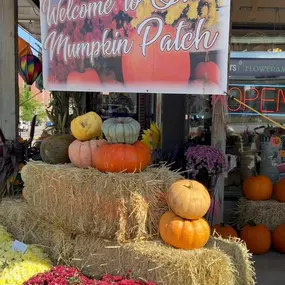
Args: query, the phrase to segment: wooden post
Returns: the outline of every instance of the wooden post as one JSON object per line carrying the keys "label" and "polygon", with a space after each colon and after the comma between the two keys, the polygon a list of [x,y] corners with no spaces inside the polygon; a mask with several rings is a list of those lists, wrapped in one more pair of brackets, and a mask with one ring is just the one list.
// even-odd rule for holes
{"label": "wooden post", "polygon": [[0,0],[0,125],[6,138],[9,139],[16,139],[18,131],[19,96],[18,95],[18,55],[17,57],[18,49],[18,17],[17,0]]}
{"label": "wooden post", "polygon": [[[216,97],[212,102],[213,106],[212,123],[212,137],[211,142],[212,146],[216,147],[226,154],[226,141],[227,137],[226,130],[226,126],[228,118],[228,110],[227,108],[228,100],[227,96],[222,99],[222,97]],[[213,223],[214,225],[220,223],[224,222],[224,198],[225,178],[223,174],[218,178],[217,185],[217,189],[215,199],[217,201],[220,203],[217,207],[218,208],[217,215],[214,215]],[[232,17],[230,20],[229,51],[228,52],[228,70],[230,70],[230,55],[231,47],[230,43],[232,28]],[[231,11],[233,11],[233,1],[231,1]]]}

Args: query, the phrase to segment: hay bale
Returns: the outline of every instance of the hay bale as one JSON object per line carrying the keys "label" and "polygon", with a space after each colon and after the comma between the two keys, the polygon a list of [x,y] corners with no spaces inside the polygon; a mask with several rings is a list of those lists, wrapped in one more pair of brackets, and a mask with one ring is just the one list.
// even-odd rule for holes
{"label": "hay bale", "polygon": [[159,168],[149,168],[139,174],[125,173],[114,174],[110,173],[106,174],[93,169],[79,169],[70,164],[62,165],[50,165],[40,162],[30,162],[22,169],[22,177],[25,183],[25,191],[28,205],[33,209],[33,213],[43,218],[47,217],[51,223],[67,232],[75,234],[89,234],[95,236],[122,241],[152,236],[157,237],[159,218],[167,209],[167,203],[165,197],[165,192],[170,184],[182,178],[177,172],[170,171],[165,165]]}
{"label": "hay bale", "polygon": [[207,245],[210,247],[217,247],[229,256],[230,256],[233,263],[235,267],[237,273],[236,278],[236,284],[255,284],[255,272],[252,259],[252,254],[249,253],[247,248],[244,242],[237,238],[224,239],[220,237],[216,237],[210,239]]}
{"label": "hay bale", "polygon": [[41,219],[29,211],[27,203],[20,198],[4,198],[0,204],[0,224],[6,227],[8,231],[12,234],[15,239],[30,244],[34,244],[40,247],[47,252],[55,264],[62,260],[65,261],[71,256],[74,251],[73,244],[74,237],[66,235],[61,229],[54,227],[51,229],[47,221]]}
{"label": "hay bale", "polygon": [[177,284],[184,285],[210,285],[249,285],[254,284],[254,273],[250,257],[243,243],[236,239],[226,240],[212,237],[204,249],[190,251],[178,250],[165,245],[158,241],[142,241],[120,244],[116,241],[106,240],[83,235],[71,236],[50,225],[47,220],[38,219],[35,215],[31,215],[26,204],[23,200],[5,199],[0,204],[0,223],[4,223],[13,234],[27,238],[33,242],[40,243],[53,253],[53,260],[58,260],[66,262],[66,264],[78,267],[85,273],[100,277],[104,274],[126,274],[131,268],[134,278],[144,280],[150,280],[158,284],[169,285]]}
{"label": "hay bale", "polygon": [[95,273],[95,277],[99,277],[106,273],[113,275],[124,274],[132,270],[132,274],[133,278],[139,280],[152,281],[157,284],[172,285],[174,284],[185,285],[193,284],[198,285],[232,285],[236,284],[236,278],[237,273],[230,257],[217,248],[205,248],[198,250],[189,251],[179,250],[169,247],[158,241],[146,241],[134,242],[120,245],[114,242],[100,239],[96,240],[85,236],[78,236],[76,241],[74,261],[72,263],[73,266],[79,266],[86,273]]}
{"label": "hay bale", "polygon": [[236,220],[235,222],[239,229],[240,229],[251,221],[257,224],[263,224],[267,226],[269,230],[273,230],[276,227],[281,224],[285,224],[285,203],[281,203],[277,201],[273,200],[261,201],[254,201],[248,200],[242,197],[237,204],[237,208],[235,212]]}

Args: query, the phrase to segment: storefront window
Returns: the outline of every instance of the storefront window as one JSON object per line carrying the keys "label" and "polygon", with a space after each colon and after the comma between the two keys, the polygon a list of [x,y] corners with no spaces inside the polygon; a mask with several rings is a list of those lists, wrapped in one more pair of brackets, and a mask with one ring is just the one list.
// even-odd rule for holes
{"label": "storefront window", "polygon": [[[285,131],[267,120],[260,115],[232,99],[229,99],[228,103],[229,121],[227,128],[227,142],[226,153],[237,156],[237,166],[234,170],[230,172],[225,182],[225,196],[238,196],[242,194],[242,183],[248,177],[257,174],[261,174],[267,176],[275,183],[283,174],[282,164],[285,162],[284,158],[285,142]],[[280,58],[279,54],[274,58],[271,53],[270,58],[260,58],[260,53],[256,53],[256,58],[244,59],[234,59],[231,61],[230,82],[228,93],[258,112],[272,119],[282,125],[285,123],[285,87],[284,83],[285,69],[285,59]],[[237,63],[239,66],[239,71],[237,71]]]}
{"label": "storefront window", "polygon": [[206,95],[188,95],[186,100],[187,104],[186,113],[186,131],[187,137],[186,139],[187,143],[186,147],[198,145],[211,145],[211,129],[212,111],[210,101],[212,96]]}

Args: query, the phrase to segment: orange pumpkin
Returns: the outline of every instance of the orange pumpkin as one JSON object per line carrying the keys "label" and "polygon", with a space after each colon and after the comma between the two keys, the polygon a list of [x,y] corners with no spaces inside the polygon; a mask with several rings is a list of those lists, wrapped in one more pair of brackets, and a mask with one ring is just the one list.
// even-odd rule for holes
{"label": "orange pumpkin", "polygon": [[249,224],[242,228],[242,229],[240,233],[240,237],[246,244],[249,251],[254,254],[263,254],[267,252],[270,249],[271,245],[271,236],[270,232],[265,225],[261,224],[256,225],[254,224]]}
{"label": "orange pumpkin", "polygon": [[285,201],[285,179],[282,179],[280,180],[275,184],[274,189],[274,196],[277,201],[284,203]]}
{"label": "orange pumpkin", "polygon": [[70,87],[75,87],[83,84],[87,86],[87,88],[93,88],[97,87],[101,85],[101,81],[99,76],[96,71],[90,68],[85,71],[86,72],[81,73],[76,71],[73,71],[68,75],[67,80],[67,86]]}
{"label": "orange pumpkin", "polygon": [[111,172],[115,173],[124,171],[130,173],[135,172],[139,172],[143,170],[150,164],[151,160],[151,155],[150,150],[143,142],[137,142],[133,145],[127,144],[107,144],[102,146],[94,151],[92,155],[93,166],[102,172]]}
{"label": "orange pumpkin", "polygon": [[238,235],[235,229],[232,227],[228,225],[226,225],[222,223],[223,224],[218,224],[213,227],[213,235],[216,236],[220,236],[225,239],[229,238],[230,237],[238,237]]}
{"label": "orange pumpkin", "polygon": [[243,184],[243,193],[245,197],[249,200],[257,201],[260,200],[267,200],[271,198],[273,191],[273,186],[272,182],[268,177],[260,175],[255,177],[250,177],[245,180]]}
{"label": "orange pumpkin", "polygon": [[165,243],[174,247],[178,249],[183,249],[187,250],[194,249],[198,249],[204,246],[208,242],[210,235],[210,228],[206,220],[202,219],[194,220],[192,221],[183,219],[174,214],[171,210],[162,215],[159,225],[160,236]]}
{"label": "orange pumpkin", "polygon": [[197,66],[195,70],[195,79],[204,80],[208,83],[212,83],[219,84],[220,82],[220,71],[219,66],[215,63],[211,61],[208,61],[204,62],[200,62]]}
{"label": "orange pumpkin", "polygon": [[103,139],[101,140],[97,140],[93,139],[95,140],[91,140],[83,142],[76,140],[70,144],[68,151],[69,156],[70,160],[73,164],[74,165],[80,168],[85,168],[92,167],[93,164],[92,159],[92,153],[99,147],[105,144],[107,144],[107,141]]}
{"label": "orange pumpkin", "polygon": [[285,224],[284,224],[277,226],[273,231],[271,235],[272,239],[272,243],[274,248],[279,252],[285,254]]}
{"label": "orange pumpkin", "polygon": [[206,188],[200,183],[197,181],[184,179],[186,180],[180,180],[173,183],[168,190],[167,199],[168,197],[168,203],[170,208],[174,213],[182,218],[187,219],[198,219],[202,217],[206,214],[210,207],[211,201],[210,196]]}
{"label": "orange pumpkin", "polygon": [[[175,38],[176,31],[173,27],[166,25],[159,39],[156,40],[151,46],[146,48],[146,56],[143,55],[141,45],[144,33],[138,35],[136,29],[129,37],[129,41],[134,41],[133,47],[129,53],[122,55],[122,68],[125,85],[139,84],[143,86],[146,84],[161,83],[169,84],[173,83],[182,86],[187,86],[190,76],[190,59],[189,52],[172,50],[168,52],[169,51],[160,51],[160,43],[163,36],[169,34],[171,38]],[[157,27],[152,26],[148,35],[149,40],[157,34]]]}

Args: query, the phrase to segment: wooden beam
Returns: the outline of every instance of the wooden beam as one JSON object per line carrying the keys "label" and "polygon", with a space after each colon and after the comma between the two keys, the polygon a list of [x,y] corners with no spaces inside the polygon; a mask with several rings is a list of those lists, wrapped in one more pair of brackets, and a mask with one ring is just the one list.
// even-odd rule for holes
{"label": "wooden beam", "polygon": [[0,125],[6,138],[9,139],[14,139],[17,137],[18,129],[19,98],[18,93],[18,51],[18,46],[17,42],[18,38],[18,32],[17,17],[18,13],[17,8],[17,0],[0,0]]}
{"label": "wooden beam", "polygon": [[231,11],[233,23],[264,24],[285,24],[285,11],[284,0],[270,0],[272,1],[264,0],[240,0],[238,1],[232,1],[232,11]]}

